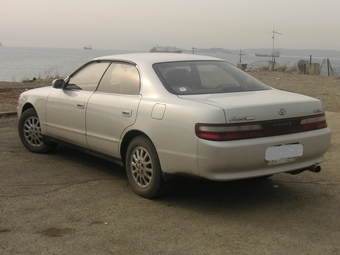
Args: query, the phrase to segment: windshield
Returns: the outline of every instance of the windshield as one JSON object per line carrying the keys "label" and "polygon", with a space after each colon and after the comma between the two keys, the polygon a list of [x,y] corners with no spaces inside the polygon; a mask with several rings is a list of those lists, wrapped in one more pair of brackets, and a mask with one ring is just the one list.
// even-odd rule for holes
{"label": "windshield", "polygon": [[206,94],[217,93],[225,93],[250,91],[267,90],[271,88],[257,80],[243,71],[233,66],[227,62],[221,61],[183,61],[181,62],[174,62],[158,63],[153,65],[154,70],[165,87],[169,92],[178,95]]}

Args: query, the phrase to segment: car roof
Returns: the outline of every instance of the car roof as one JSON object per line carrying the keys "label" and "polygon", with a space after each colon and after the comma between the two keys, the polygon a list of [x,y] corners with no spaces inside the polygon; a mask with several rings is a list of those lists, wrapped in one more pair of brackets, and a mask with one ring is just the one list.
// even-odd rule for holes
{"label": "car roof", "polygon": [[125,54],[106,56],[100,57],[93,60],[110,60],[123,61],[132,62],[138,64],[146,64],[153,65],[154,63],[171,62],[179,61],[210,60],[217,60],[221,61],[222,59],[206,56],[190,54],[172,53],[133,53],[129,54]]}

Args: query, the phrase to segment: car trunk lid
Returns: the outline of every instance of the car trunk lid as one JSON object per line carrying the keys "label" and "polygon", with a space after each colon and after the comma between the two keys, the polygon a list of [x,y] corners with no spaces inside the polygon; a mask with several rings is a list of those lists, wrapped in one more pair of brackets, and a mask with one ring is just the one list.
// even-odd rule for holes
{"label": "car trunk lid", "polygon": [[298,94],[273,89],[270,90],[234,93],[195,95],[178,96],[181,98],[215,106],[223,109],[225,113],[225,123],[236,123],[262,121],[271,120],[291,118],[314,115],[322,113],[324,112],[321,101],[310,97]]}

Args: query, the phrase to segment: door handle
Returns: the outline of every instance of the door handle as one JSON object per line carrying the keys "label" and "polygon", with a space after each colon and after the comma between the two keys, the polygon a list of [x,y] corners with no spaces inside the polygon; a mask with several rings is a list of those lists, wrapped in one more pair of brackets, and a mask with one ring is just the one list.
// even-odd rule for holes
{"label": "door handle", "polygon": [[132,115],[132,110],[127,109],[122,111],[122,116],[127,117],[131,117]]}
{"label": "door handle", "polygon": [[77,108],[80,109],[84,109],[85,107],[85,103],[83,102],[78,102],[77,104]]}

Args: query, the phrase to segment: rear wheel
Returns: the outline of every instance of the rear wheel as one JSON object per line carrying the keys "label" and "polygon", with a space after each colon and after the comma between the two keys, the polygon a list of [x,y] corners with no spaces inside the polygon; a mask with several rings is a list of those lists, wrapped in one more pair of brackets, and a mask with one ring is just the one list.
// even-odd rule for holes
{"label": "rear wheel", "polygon": [[29,151],[37,153],[47,153],[58,145],[54,143],[44,144],[43,138],[41,130],[40,121],[36,112],[34,108],[31,108],[22,113],[18,123],[18,130],[20,139],[23,144]]}
{"label": "rear wheel", "polygon": [[153,198],[158,197],[162,195],[166,192],[168,185],[163,179],[161,168],[158,156],[155,148],[151,141],[147,137],[143,136],[136,136],[130,143],[127,150],[126,163],[125,161],[126,170],[129,182],[133,190],[139,195],[146,198]]}

